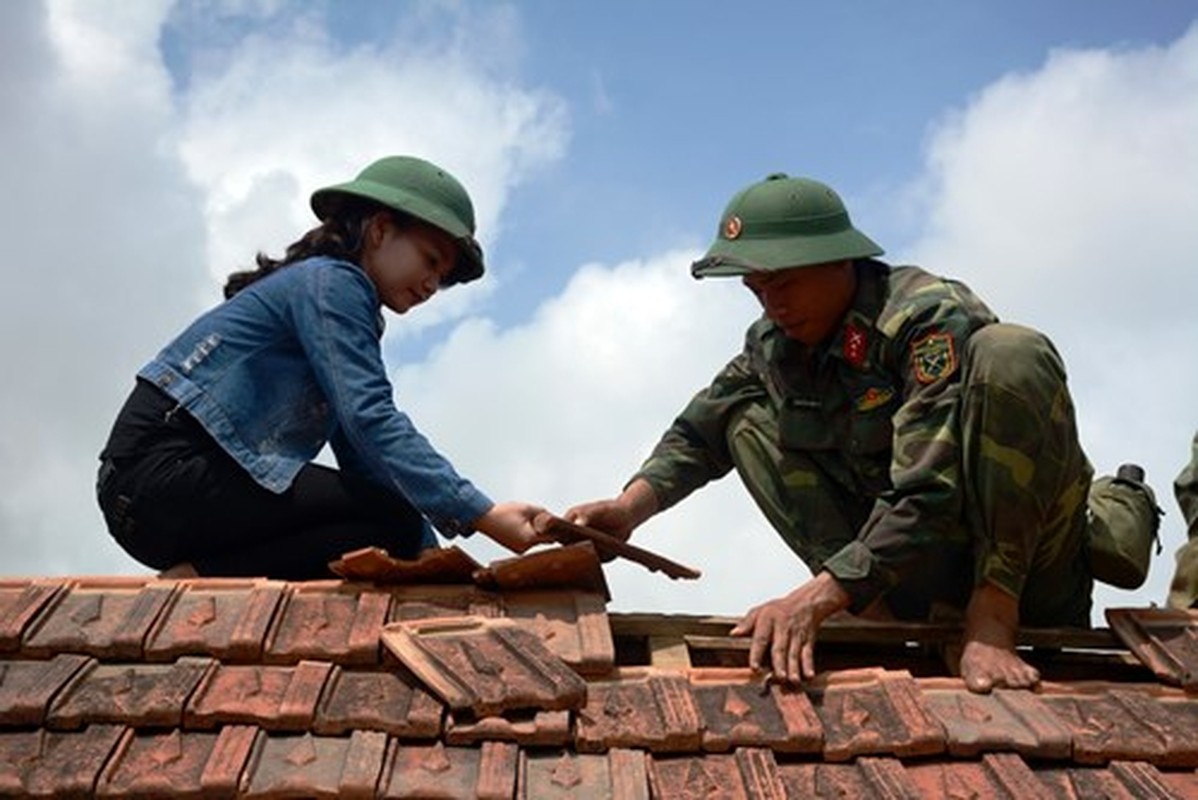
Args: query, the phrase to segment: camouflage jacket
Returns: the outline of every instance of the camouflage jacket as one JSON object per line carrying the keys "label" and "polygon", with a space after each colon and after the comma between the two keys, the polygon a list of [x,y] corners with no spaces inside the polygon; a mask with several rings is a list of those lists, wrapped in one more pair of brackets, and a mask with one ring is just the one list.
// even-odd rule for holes
{"label": "camouflage jacket", "polygon": [[894,585],[925,549],[947,538],[963,541],[958,405],[962,357],[967,339],[978,329],[998,319],[965,285],[932,275],[916,267],[892,267],[875,260],[858,262],[858,289],[851,308],[830,340],[809,353],[764,317],[748,328],[744,349],[693,399],[664,435],[637,475],[651,485],[663,510],[734,467],[724,434],[739,403],[765,399],[777,410],[781,448],[807,452],[844,492],[873,500],[872,510],[855,539],[810,569],[828,569],[852,596],[855,610]]}
{"label": "camouflage jacket", "polygon": [[1192,459],[1176,478],[1174,485],[1175,495],[1187,527],[1188,540],[1198,539],[1198,433],[1195,434],[1192,444]]}

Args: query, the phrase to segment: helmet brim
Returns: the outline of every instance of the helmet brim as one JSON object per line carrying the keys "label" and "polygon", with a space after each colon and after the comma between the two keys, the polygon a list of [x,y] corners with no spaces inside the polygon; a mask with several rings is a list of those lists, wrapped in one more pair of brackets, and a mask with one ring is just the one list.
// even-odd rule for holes
{"label": "helmet brim", "polygon": [[717,239],[702,259],[694,262],[690,268],[694,278],[739,276],[755,272],[779,270],[883,255],[883,249],[859,231],[852,227],[830,234],[781,237],[774,236],[757,238]]}
{"label": "helmet brim", "polygon": [[414,217],[443,231],[453,239],[458,248],[458,261],[445,280],[444,285],[464,283],[480,278],[485,272],[483,253],[479,243],[457,217],[436,204],[415,193],[369,180],[357,179],[352,181],[324,188],[313,193],[310,202],[313,211],[322,221],[333,215],[346,200],[352,197],[372,200],[394,210]]}

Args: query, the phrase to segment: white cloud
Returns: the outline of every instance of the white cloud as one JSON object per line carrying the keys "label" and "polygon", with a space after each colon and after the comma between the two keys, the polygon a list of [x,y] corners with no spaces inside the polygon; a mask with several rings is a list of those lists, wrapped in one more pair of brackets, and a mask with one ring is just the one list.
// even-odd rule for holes
{"label": "white cloud", "polygon": [[[338,48],[323,36],[319,18],[298,17],[258,39],[230,18],[212,52],[199,54],[186,81],[174,87],[158,47],[173,12],[185,23],[198,7],[171,8],[169,3],[103,4],[60,1],[41,7],[30,3],[0,4],[0,97],[6,110],[0,145],[8,166],[0,209],[6,244],[0,300],[0,340],[5,342],[6,389],[0,396],[0,533],[1,573],[60,573],[138,569],[107,539],[92,493],[97,454],[138,367],[197,312],[218,298],[216,278],[248,263],[259,247],[277,253],[312,224],[306,195],[321,184],[347,179],[376,156],[411,151],[443,164],[460,177],[474,197],[483,239],[495,235],[508,195],[531,171],[559,156],[566,138],[564,107],[554,96],[522,88],[491,63],[472,61],[474,37],[502,35],[518,49],[513,26],[459,28],[450,15],[440,40],[385,38],[386,47]],[[464,312],[483,289],[472,286],[458,292],[419,325]],[[253,25],[273,17],[273,3],[251,3]],[[239,3],[208,5],[223,16],[239,14]],[[483,50],[505,50],[505,41],[489,41]]]}
{"label": "white cloud", "polygon": [[983,91],[964,109],[935,128],[930,139],[926,191],[930,199],[928,234],[914,249],[920,264],[965,279],[1004,317],[1038,327],[1052,336],[1067,361],[1084,444],[1098,471],[1110,473],[1124,460],[1143,463],[1167,513],[1162,531],[1165,547],[1145,588],[1131,594],[1102,587],[1097,605],[1163,602],[1172,568],[1171,553],[1185,538],[1171,488],[1172,479],[1188,458],[1189,442],[1198,424],[1198,321],[1193,304],[1198,295],[1198,270],[1193,265],[1198,240],[1198,25],[1169,47],[1121,51],[1060,51],[1035,73],[1008,76]]}
{"label": "white cloud", "polygon": [[[498,234],[507,195],[531,172],[561,157],[567,136],[565,107],[555,96],[522,87],[492,73],[474,59],[473,38],[444,42],[390,40],[387,47],[361,45],[349,50],[329,39],[321,26],[302,16],[281,32],[247,37],[222,51],[220,62],[193,76],[193,86],[183,101],[185,125],[181,154],[191,176],[205,192],[212,270],[220,277],[262,248],[275,254],[315,223],[307,202],[312,189],[348,180],[375,158],[396,153],[414,154],[433,160],[456,175],[468,189],[474,202],[479,233],[484,246]],[[488,36],[487,48],[502,48],[501,37],[518,49],[518,32],[507,24],[491,30],[458,30],[457,37]],[[460,299],[425,317],[425,323],[465,309]],[[473,285],[457,297],[474,297],[480,290]]]}
{"label": "white cloud", "polygon": [[5,342],[5,390],[0,396],[0,532],[5,572],[56,572],[131,564],[104,536],[91,491],[99,449],[136,368],[188,307],[188,290],[199,278],[197,253],[204,241],[195,194],[169,151],[172,133],[167,78],[151,47],[164,8],[154,4],[124,5],[109,16],[89,4],[54,3],[45,8],[20,3],[0,5],[0,51],[5,52],[0,88],[5,114],[0,143],[7,165],[0,215],[4,227],[5,257],[0,263],[5,289],[0,294],[0,341]]}

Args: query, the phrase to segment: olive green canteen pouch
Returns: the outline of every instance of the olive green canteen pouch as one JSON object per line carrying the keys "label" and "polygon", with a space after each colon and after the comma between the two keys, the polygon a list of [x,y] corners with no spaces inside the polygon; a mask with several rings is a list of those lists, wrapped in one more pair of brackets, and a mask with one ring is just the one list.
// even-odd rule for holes
{"label": "olive green canteen pouch", "polygon": [[1151,488],[1140,482],[1104,476],[1093,482],[1088,499],[1088,541],[1090,566],[1095,579],[1122,589],[1135,589],[1143,584],[1148,574],[1154,540],[1157,554],[1162,550],[1158,534],[1160,517],[1163,513],[1157,505]]}

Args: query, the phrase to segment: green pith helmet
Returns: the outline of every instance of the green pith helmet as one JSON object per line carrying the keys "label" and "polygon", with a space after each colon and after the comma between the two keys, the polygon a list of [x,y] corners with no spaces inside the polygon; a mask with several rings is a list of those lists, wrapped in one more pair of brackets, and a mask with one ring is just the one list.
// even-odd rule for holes
{"label": "green pith helmet", "polygon": [[792,178],[783,173],[776,173],[736,193],[722,214],[716,239],[702,259],[691,265],[694,277],[743,275],[751,272],[776,270],[881,255],[883,249],[852,226],[848,213],[839,196],[827,185],[807,178]]}
{"label": "green pith helmet", "polygon": [[448,233],[457,243],[459,252],[457,263],[444,281],[444,286],[468,282],[481,277],[484,271],[483,252],[474,237],[475,225],[473,205],[465,189],[451,174],[430,162],[411,156],[391,156],[379,159],[368,166],[352,181],[317,190],[311,197],[311,206],[317,217],[323,220],[335,213],[347,195],[366,198],[424,221]]}

